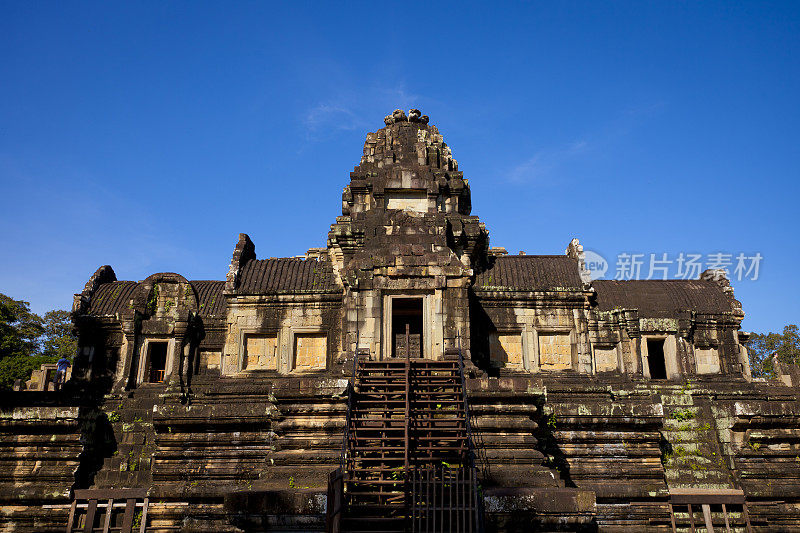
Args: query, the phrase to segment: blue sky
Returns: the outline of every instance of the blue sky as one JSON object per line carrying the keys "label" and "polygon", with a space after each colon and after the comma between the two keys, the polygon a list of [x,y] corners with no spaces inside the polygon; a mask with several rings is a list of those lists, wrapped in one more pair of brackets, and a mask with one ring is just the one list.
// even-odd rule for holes
{"label": "blue sky", "polygon": [[609,260],[612,278],[618,253],[664,254],[761,253],[759,280],[733,281],[746,312],[744,329],[767,332],[800,321],[800,299],[797,295],[800,159],[800,2],[715,2],[391,3],[30,2],[2,1],[0,7],[0,292],[31,302],[35,312],[66,307],[98,266],[111,263],[120,279],[140,280],[157,271],[176,271],[191,279],[224,279],[239,231],[249,233],[260,257],[295,255],[324,244],[329,226],[340,213],[341,191],[359,160],[366,132],[383,127],[382,117],[396,108],[419,108],[440,128],[473,189],[473,210],[488,226],[492,245],[539,254],[562,253],[572,237]]}

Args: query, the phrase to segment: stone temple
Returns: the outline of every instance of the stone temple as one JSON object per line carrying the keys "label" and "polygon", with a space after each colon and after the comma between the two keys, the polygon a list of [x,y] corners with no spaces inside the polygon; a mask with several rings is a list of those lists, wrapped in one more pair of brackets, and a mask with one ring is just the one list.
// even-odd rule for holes
{"label": "stone temple", "polygon": [[224,280],[191,281],[176,273],[156,273],[141,281],[119,281],[111,266],[100,266],[74,300],[73,317],[80,344],[70,381],[59,391],[45,383],[3,394],[0,412],[0,531],[106,532],[411,531],[800,531],[800,406],[794,386],[751,380],[741,323],[744,314],[726,278],[711,270],[694,280],[642,281],[590,281],[581,244],[574,238],[556,255],[513,255],[490,245],[487,227],[472,211],[469,185],[438,130],[417,109],[386,116],[385,127],[367,135],[363,155],[344,186],[341,215],[331,225],[325,248],[311,248],[303,257],[273,258],[260,254],[246,233],[239,236]]}

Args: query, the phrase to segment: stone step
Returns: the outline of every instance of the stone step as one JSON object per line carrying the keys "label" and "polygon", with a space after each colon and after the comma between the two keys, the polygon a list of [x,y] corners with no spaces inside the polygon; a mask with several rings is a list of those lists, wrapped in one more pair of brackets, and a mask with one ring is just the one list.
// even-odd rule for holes
{"label": "stone step", "polygon": [[681,483],[681,482],[670,484],[670,488],[686,488],[701,489],[711,491],[723,489],[737,489],[731,482],[723,482],[717,483],[713,482],[696,482],[694,481],[689,483]]}
{"label": "stone step", "polygon": [[726,480],[730,479],[726,472],[712,468],[707,468],[699,464],[697,468],[684,468],[670,469],[665,471],[665,476],[670,480],[679,479],[688,476],[694,478],[711,480],[712,478]]}
{"label": "stone step", "polygon": [[693,397],[688,394],[677,394],[675,395],[662,395],[661,400],[663,405],[667,408],[674,406],[689,406],[693,405],[694,401]]}
{"label": "stone step", "polygon": [[682,456],[673,456],[668,459],[668,468],[690,468],[691,464],[713,467],[719,467],[713,460],[701,455],[686,455]]}
{"label": "stone step", "polygon": [[[682,419],[666,418],[664,421],[664,428],[668,431],[675,431],[694,430],[702,427],[706,424],[701,422],[696,418]],[[710,427],[706,429],[711,429]]]}
{"label": "stone step", "polygon": [[697,441],[708,442],[711,435],[709,434],[710,430],[702,426],[699,426],[695,428],[689,428],[683,427],[672,429],[662,430],[662,433],[667,440],[671,442],[690,441],[695,440]]}

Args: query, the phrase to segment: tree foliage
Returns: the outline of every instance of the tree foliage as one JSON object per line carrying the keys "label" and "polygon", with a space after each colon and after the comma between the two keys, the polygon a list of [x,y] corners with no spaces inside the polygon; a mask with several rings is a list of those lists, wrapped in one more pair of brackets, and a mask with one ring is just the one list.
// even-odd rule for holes
{"label": "tree foliage", "polygon": [[759,377],[772,378],[776,376],[772,356],[777,355],[778,360],[784,364],[800,364],[800,332],[797,325],[791,324],[784,327],[783,333],[775,333],[771,332],[766,334],[754,333],[746,343],[750,358],[751,370],[753,377]]}
{"label": "tree foliage", "polygon": [[41,353],[44,355],[57,358],[63,357],[72,358],[75,354],[77,350],[77,340],[72,331],[72,324],[69,312],[64,310],[54,310],[46,312],[43,319],[44,331],[42,337]]}
{"label": "tree foliage", "polygon": [[28,302],[17,300],[0,293],[0,388],[10,388],[16,379],[28,379],[33,371],[43,364],[57,361],[62,356],[72,358],[77,350],[77,340],[73,334],[69,311],[60,310],[49,311],[42,318],[31,311]]}
{"label": "tree foliage", "polygon": [[39,337],[44,333],[43,319],[30,311],[28,302],[13,299],[0,293],[0,359],[10,356],[21,355],[31,355],[39,351]]}
{"label": "tree foliage", "polygon": [[18,378],[25,381],[31,378],[32,371],[39,369],[43,364],[56,362],[52,356],[38,355],[16,355],[4,358],[0,360],[0,389],[11,389]]}

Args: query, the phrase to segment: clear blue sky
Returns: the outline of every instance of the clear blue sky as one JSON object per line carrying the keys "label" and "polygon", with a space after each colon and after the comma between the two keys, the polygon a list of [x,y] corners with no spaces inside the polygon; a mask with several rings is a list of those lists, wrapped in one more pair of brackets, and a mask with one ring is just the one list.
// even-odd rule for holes
{"label": "clear blue sky", "polygon": [[800,299],[797,295],[800,153],[800,2],[554,2],[549,5],[382,2],[311,4],[254,2],[0,2],[0,292],[29,301],[36,312],[66,307],[98,266],[111,263],[120,279],[140,280],[157,271],[176,271],[191,279],[224,279],[239,231],[250,234],[260,257],[295,255],[324,244],[329,226],[341,212],[340,194],[361,154],[365,133],[383,127],[382,117],[396,108],[420,108],[440,128],[472,187],[474,212],[488,225],[492,245],[539,254],[562,253],[572,236],[614,263],[617,253],[762,253],[759,280],[733,281],[746,312],[744,329],[767,332],[800,321]]}

